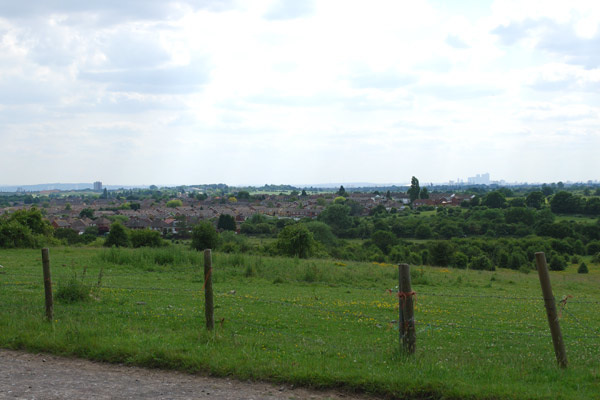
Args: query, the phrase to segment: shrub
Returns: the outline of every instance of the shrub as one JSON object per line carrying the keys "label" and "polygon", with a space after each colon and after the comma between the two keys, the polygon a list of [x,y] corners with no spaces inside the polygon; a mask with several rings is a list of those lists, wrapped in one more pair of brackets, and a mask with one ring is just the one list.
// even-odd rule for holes
{"label": "shrub", "polygon": [[553,255],[551,258],[550,264],[549,265],[549,269],[553,271],[562,271],[566,269],[566,262],[563,257],[562,257],[558,255]]}
{"label": "shrub", "polygon": [[524,266],[528,264],[527,259],[525,255],[523,253],[519,252],[514,252],[510,254],[508,262],[508,268],[515,270],[519,270],[519,269]]}
{"label": "shrub", "polygon": [[446,241],[438,241],[432,243],[429,248],[430,256],[431,261],[433,265],[442,266],[447,266],[450,264],[454,249],[450,243]]}
{"label": "shrub", "polygon": [[145,247],[158,247],[162,246],[163,242],[161,238],[160,232],[147,229],[141,230],[134,230],[130,232],[131,243],[134,248]]}
{"label": "shrub", "polygon": [[207,222],[201,222],[195,226],[192,231],[192,241],[191,246],[198,251],[202,251],[206,249],[213,249],[217,247],[219,241],[219,237],[214,227],[211,223]]}
{"label": "shrub", "polygon": [[581,274],[587,274],[589,271],[587,266],[583,261],[579,266],[577,272]]}
{"label": "shrub", "polygon": [[103,246],[110,247],[114,246],[119,247],[128,247],[130,244],[130,238],[126,228],[121,224],[115,221],[111,226],[108,236]]}
{"label": "shrub", "polygon": [[474,258],[469,265],[469,268],[473,270],[481,270],[494,271],[495,267],[487,256],[483,255],[481,255]]}
{"label": "shrub", "polygon": [[69,279],[65,284],[59,283],[59,286],[55,296],[58,301],[65,303],[73,303],[82,301],[86,301],[90,299],[91,286],[87,285],[83,283],[83,277],[79,280],[74,272]]}
{"label": "shrub", "polygon": [[294,225],[289,225],[282,229],[279,235],[276,244],[277,247],[282,254],[290,256],[296,256],[302,258],[306,258],[312,254],[315,244],[315,242],[312,234],[304,224],[296,224]]}
{"label": "shrub", "polygon": [[451,265],[455,268],[462,269],[466,269],[468,265],[468,259],[467,255],[459,251],[454,254],[453,258],[452,263]]}
{"label": "shrub", "polygon": [[588,255],[593,255],[599,252],[600,252],[600,242],[598,241],[594,241],[587,244],[586,250]]}
{"label": "shrub", "polygon": [[175,199],[167,201],[166,206],[170,208],[174,208],[182,206],[182,201],[178,199]]}

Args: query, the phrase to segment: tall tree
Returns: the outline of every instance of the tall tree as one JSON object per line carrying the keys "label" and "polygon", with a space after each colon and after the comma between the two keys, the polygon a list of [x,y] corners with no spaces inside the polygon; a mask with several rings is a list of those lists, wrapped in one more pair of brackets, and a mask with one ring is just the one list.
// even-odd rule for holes
{"label": "tall tree", "polygon": [[420,190],[419,181],[414,175],[411,179],[411,185],[407,192],[410,198],[411,202],[419,198]]}
{"label": "tall tree", "polygon": [[234,231],[236,230],[236,223],[235,219],[232,215],[226,214],[221,214],[219,217],[218,221],[217,226],[218,229]]}

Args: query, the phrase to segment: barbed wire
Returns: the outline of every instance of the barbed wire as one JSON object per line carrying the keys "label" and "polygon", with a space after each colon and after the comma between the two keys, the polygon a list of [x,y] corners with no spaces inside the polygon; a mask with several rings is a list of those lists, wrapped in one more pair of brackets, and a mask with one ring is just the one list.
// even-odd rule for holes
{"label": "barbed wire", "polygon": [[586,325],[582,322],[572,313],[564,307],[562,310],[564,312],[575,320],[579,326],[595,334],[597,336],[595,337],[600,337],[600,331],[598,331]]}

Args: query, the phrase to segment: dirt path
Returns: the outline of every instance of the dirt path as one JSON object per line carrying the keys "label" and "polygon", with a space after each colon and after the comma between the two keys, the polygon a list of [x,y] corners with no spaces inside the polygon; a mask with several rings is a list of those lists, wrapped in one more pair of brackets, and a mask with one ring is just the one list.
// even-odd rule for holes
{"label": "dirt path", "polygon": [[0,399],[34,399],[39,400],[58,399],[258,399],[278,400],[283,399],[324,399],[365,400],[369,398],[331,391],[325,392],[262,383],[244,382],[222,378],[214,378],[169,371],[154,370],[93,362],[85,360],[60,357],[49,355],[39,355],[0,349]]}

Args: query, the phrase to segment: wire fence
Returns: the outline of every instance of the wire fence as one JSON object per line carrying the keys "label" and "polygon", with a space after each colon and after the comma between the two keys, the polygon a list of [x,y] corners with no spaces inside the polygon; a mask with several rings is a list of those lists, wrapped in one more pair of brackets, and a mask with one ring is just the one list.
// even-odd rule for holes
{"label": "wire fence", "polygon": [[[366,313],[362,310],[343,310],[327,307],[303,304],[297,301],[268,299],[249,295],[238,295],[227,292],[219,292],[214,295],[218,298],[234,297],[238,300],[249,302],[267,304],[309,310],[316,314],[333,314],[348,320],[356,320],[367,321],[373,325],[387,326],[397,328],[396,314],[380,312],[378,315]],[[536,337],[543,338],[551,337],[542,327],[535,327],[543,330],[540,332],[527,332],[532,328],[531,324],[520,324],[513,321],[509,321],[503,324],[496,321],[495,325],[502,329],[496,329],[459,323],[450,323],[442,324],[422,319],[415,319],[415,326],[421,333],[433,329],[451,329],[492,333],[499,335]],[[189,293],[202,294],[202,288],[193,289],[143,286],[124,286],[102,285],[98,288],[104,291],[111,290],[140,293],[167,292],[169,296],[178,295],[184,295],[189,297]],[[543,302],[543,297],[535,297],[484,295],[461,295],[425,292],[417,293],[421,302],[428,296],[452,299],[462,299],[466,298],[511,301],[533,300]],[[572,319],[580,329],[586,331],[585,335],[565,335],[564,339],[600,339],[600,330],[591,327],[575,315],[561,299],[557,303],[564,315],[561,320]],[[44,288],[41,280],[36,282],[1,282],[0,287],[7,287],[40,289]],[[26,305],[4,304],[2,309],[26,309],[31,307]],[[579,301],[569,299],[568,304],[596,304],[596,301]],[[138,315],[134,313],[124,311],[117,311],[122,315]],[[167,317],[172,314],[155,314],[155,316]],[[381,290],[381,292],[389,295],[389,291]],[[381,314],[390,315],[386,319]],[[267,330],[268,326],[260,325]],[[54,282],[52,286],[58,286]]]}

